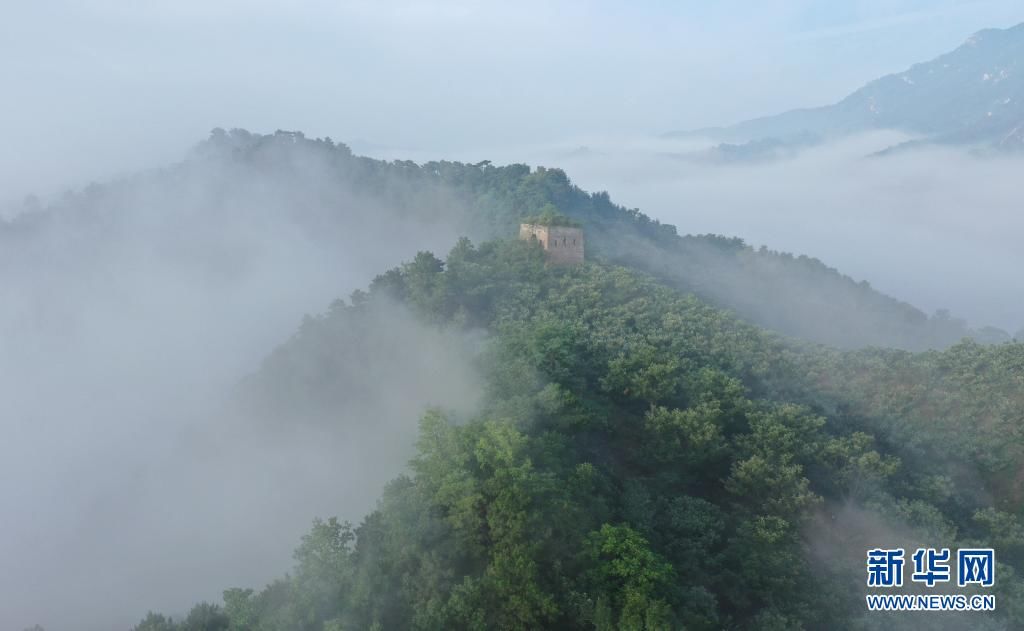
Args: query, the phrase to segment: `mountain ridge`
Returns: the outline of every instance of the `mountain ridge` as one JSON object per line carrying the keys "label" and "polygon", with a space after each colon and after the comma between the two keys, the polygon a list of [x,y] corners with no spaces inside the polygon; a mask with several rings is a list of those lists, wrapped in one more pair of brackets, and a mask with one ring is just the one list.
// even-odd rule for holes
{"label": "mountain ridge", "polygon": [[[403,304],[422,321],[448,332],[484,332],[476,367],[485,384],[483,402],[468,418],[433,408],[422,413],[415,457],[386,487],[376,508],[355,526],[335,518],[315,520],[296,550],[294,570],[260,589],[226,588],[222,604],[200,603],[177,622],[150,612],[134,631],[225,629],[333,631],[345,628],[417,629],[874,629],[877,617],[864,609],[864,552],[881,537],[897,542],[938,541],[949,548],[989,544],[1000,548],[1000,609],[991,613],[951,614],[932,623],[935,630],[1020,628],[1024,534],[1018,517],[1024,489],[1006,473],[1024,468],[1018,425],[1024,344],[982,346],[968,342],[941,352],[914,354],[881,350],[842,352],[788,342],[637,271],[591,259],[578,266],[548,266],[538,245],[507,237],[475,245],[462,238],[444,259],[423,251],[301,327],[247,383],[248,392],[279,426],[294,432],[309,424],[344,429],[367,421],[335,413],[350,383],[351,365],[366,366],[363,355],[350,352],[367,334],[385,340],[392,325],[375,316],[376,301]],[[884,629],[918,628],[916,619],[883,622]]]}
{"label": "mountain ridge", "polygon": [[[858,282],[816,259],[748,246],[742,239],[713,235],[681,235],[675,227],[613,202],[606,192],[587,192],[576,186],[562,169],[513,164],[499,167],[489,163],[385,161],[354,155],[346,145],[327,139],[310,139],[296,131],[262,135],[240,130],[216,130],[183,163],[108,185],[95,185],[48,208],[0,224],[0,242],[32,230],[45,233],[47,224],[64,225],[54,217],[71,217],[76,224],[98,218],[94,231],[136,216],[154,194],[165,197],[180,189],[201,191],[192,199],[165,200],[160,222],[197,221],[197,231],[213,219],[248,230],[253,207],[274,220],[282,215],[317,247],[337,248],[337,244],[379,240],[391,259],[412,248],[436,248],[465,235],[478,240],[516,234],[520,220],[549,204],[587,228],[588,253],[645,271],[718,307],[729,309],[750,322],[792,337],[843,348],[878,346],[918,350],[947,347],[970,335],[988,341],[1008,341],[1009,334],[983,335],[950,317],[931,317],[907,303],[874,290],[867,282]],[[233,257],[211,245],[204,261]],[[361,225],[366,232],[360,239],[352,228]],[[174,247],[196,247],[191,241]]]}
{"label": "mountain ridge", "polygon": [[931,60],[914,64],[902,72],[891,73],[870,81],[837,102],[823,106],[799,108],[773,115],[758,117],[727,126],[666,133],[667,137],[706,137],[719,142],[744,144],[766,139],[788,142],[797,136],[815,135],[824,140],[854,133],[883,129],[901,130],[918,136],[918,141],[962,145],[982,145],[1005,149],[1019,146],[1024,115],[1024,22],[1004,29],[992,28],[976,32],[955,49]]}

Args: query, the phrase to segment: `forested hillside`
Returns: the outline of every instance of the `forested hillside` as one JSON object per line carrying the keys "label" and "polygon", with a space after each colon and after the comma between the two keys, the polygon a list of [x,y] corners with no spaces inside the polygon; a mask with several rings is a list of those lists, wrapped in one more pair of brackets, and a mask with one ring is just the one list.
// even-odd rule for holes
{"label": "forested hillside", "polygon": [[[358,525],[318,519],[296,549],[294,572],[262,589],[232,585],[221,603],[199,605],[180,621],[149,613],[137,631],[323,629],[869,629],[920,628],[922,619],[864,612],[864,552],[877,545],[990,545],[998,548],[997,614],[928,615],[932,629],[1009,629],[1024,626],[1024,526],[1018,519],[1022,505],[1021,402],[1024,344],[961,344],[943,352],[837,351],[770,334],[641,272],[594,260],[578,267],[546,267],[538,247],[504,239],[475,246],[463,238],[443,261],[426,252],[375,279],[368,289],[306,323],[242,388],[240,395],[251,402],[273,387],[279,416],[320,403],[331,405],[332,353],[343,353],[374,324],[367,312],[397,301],[434,328],[482,336],[478,364],[485,396],[470,419],[438,409],[424,411],[411,469],[390,483],[376,509]],[[560,175],[512,177],[525,187],[562,182]],[[636,234],[670,234],[669,230],[636,218]],[[501,169],[452,167],[452,171],[496,178]],[[292,423],[312,422],[297,413]]]}
{"label": "forested hillside", "polygon": [[[12,265],[24,255],[18,245],[32,235],[48,235],[50,249],[67,251],[67,243],[83,243],[87,251],[76,259],[76,266],[103,249],[95,245],[129,227],[159,225],[161,235],[223,233],[229,243],[261,227],[287,221],[287,233],[300,232],[311,246],[325,251],[367,248],[366,262],[393,260],[413,249],[448,247],[461,235],[482,239],[513,235],[521,218],[551,208],[580,222],[586,228],[588,255],[649,272],[667,284],[693,293],[715,306],[730,309],[746,321],[798,338],[844,348],[879,346],[915,350],[946,347],[969,335],[993,342],[1010,338],[1004,331],[975,332],[948,315],[930,317],[908,304],[879,293],[864,282],[856,282],[816,259],[747,246],[741,239],[713,235],[679,236],[675,226],[662,224],[639,211],[614,204],[606,192],[588,193],[575,186],[563,170],[523,165],[496,166],[485,161],[479,163],[383,161],[353,155],[347,147],[327,139],[311,140],[298,133],[254,134],[240,130],[216,131],[181,164],[70,195],[43,211],[28,212],[0,227],[0,242]],[[217,240],[200,235],[170,246],[188,252],[191,261],[227,261],[234,268],[244,266],[245,243],[217,251]]]}

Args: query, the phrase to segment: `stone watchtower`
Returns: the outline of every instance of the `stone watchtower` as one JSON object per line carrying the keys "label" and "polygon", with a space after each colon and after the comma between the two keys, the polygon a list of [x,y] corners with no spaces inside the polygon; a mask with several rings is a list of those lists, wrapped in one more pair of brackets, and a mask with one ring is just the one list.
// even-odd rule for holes
{"label": "stone watchtower", "polygon": [[535,240],[539,242],[545,253],[545,257],[548,263],[569,265],[584,263],[584,247],[583,232],[581,228],[572,226],[548,225],[537,223],[522,223],[520,227],[519,238],[523,240]]}

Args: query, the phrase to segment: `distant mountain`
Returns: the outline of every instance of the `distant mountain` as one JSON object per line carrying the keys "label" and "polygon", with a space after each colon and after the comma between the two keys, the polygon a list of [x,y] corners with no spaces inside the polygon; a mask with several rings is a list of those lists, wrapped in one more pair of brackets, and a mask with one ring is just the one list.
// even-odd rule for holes
{"label": "distant mountain", "polygon": [[786,138],[766,137],[740,143],[721,143],[712,147],[696,151],[670,154],[671,157],[692,162],[724,165],[744,163],[756,163],[795,157],[803,149],[819,144],[823,140],[819,135],[808,133],[799,133]]}
{"label": "distant mountain", "polygon": [[668,136],[706,136],[725,143],[756,143],[769,139],[785,142],[816,136],[824,139],[864,131],[883,129],[902,130],[921,137],[916,142],[989,146],[1005,149],[1024,147],[1024,23],[1007,29],[987,29],[974,34],[960,47],[931,61],[914,65],[904,72],[885,76],[869,83],[837,103],[822,107],[792,110],[778,115],[754,119],[731,126],[673,133]]}

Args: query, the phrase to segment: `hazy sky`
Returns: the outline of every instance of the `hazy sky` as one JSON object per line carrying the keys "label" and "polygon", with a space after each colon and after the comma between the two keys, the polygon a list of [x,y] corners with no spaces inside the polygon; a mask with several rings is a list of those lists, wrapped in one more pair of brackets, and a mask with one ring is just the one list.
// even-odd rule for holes
{"label": "hazy sky", "polygon": [[587,133],[647,133],[725,123],[792,107],[833,101],[872,78],[950,50],[979,28],[1010,26],[1024,19],[1024,9],[1017,0],[791,0],[694,2],[546,2],[486,3],[455,0],[429,3],[407,0],[330,1],[153,0],[149,2],[43,0],[7,4],[0,26],[0,132],[0,200],[18,199],[30,192],[45,193],[176,159],[213,126],[244,127],[254,130],[298,129],[352,143],[357,148],[406,147],[443,156],[447,150],[521,142],[545,142]]}

